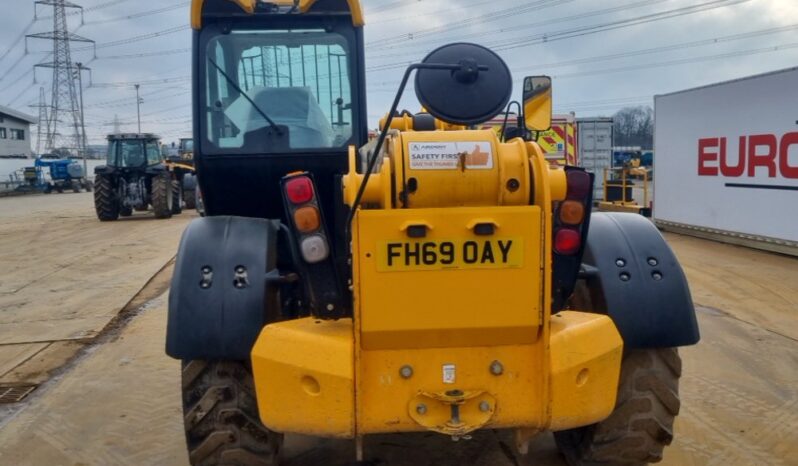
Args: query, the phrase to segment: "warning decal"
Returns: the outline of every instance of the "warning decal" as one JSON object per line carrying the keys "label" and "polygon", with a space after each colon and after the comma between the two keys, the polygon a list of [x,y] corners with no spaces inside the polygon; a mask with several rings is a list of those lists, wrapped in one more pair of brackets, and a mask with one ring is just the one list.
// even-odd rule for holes
{"label": "warning decal", "polygon": [[469,142],[409,142],[409,161],[410,169],[421,170],[490,169],[494,168],[494,159],[492,145],[487,141],[473,141]]}
{"label": "warning decal", "polygon": [[443,378],[443,383],[448,384],[454,384],[456,381],[456,366],[453,364],[446,364],[442,366]]}

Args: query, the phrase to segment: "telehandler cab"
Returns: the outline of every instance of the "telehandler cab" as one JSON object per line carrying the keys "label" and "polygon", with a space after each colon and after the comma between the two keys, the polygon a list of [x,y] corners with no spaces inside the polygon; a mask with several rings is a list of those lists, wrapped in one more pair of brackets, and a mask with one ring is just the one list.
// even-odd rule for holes
{"label": "telehandler cab", "polygon": [[[529,132],[546,130],[551,118],[551,79],[527,77],[519,127],[498,137],[496,131],[467,129],[501,114],[511,98],[512,78],[503,59],[481,46],[459,43],[439,48],[405,71],[398,94],[376,140],[368,142],[362,9],[357,0],[196,0],[192,1],[195,159],[207,217],[192,221],[182,236],[170,292],[166,352],[182,362],[184,420],[190,461],[194,465],[277,465],[285,432],[355,440],[357,459],[364,458],[362,438],[367,434],[435,431],[458,440],[479,429],[513,429],[521,453],[533,435],[551,430],[570,464],[641,464],[660,461],[679,409],[678,385],[681,364],[676,348],[700,340],[686,279],[673,253],[650,222],[638,215],[591,213],[592,176],[577,167],[551,168]],[[400,97],[412,76],[423,113],[396,112]]]}

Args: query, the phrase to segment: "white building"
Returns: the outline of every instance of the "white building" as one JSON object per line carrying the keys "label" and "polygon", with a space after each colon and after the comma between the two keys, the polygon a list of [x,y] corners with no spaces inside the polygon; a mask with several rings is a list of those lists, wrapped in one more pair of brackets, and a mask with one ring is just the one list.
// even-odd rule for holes
{"label": "white building", "polygon": [[29,157],[33,155],[31,147],[31,138],[30,125],[36,123],[36,119],[31,116],[4,106],[0,106],[0,157],[19,156]]}

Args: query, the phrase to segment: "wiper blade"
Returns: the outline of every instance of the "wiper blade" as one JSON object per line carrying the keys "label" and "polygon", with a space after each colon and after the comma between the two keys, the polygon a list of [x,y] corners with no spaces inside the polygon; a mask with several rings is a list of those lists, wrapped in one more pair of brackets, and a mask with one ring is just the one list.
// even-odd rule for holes
{"label": "wiper blade", "polygon": [[209,57],[208,59],[211,64],[219,71],[229,84],[233,86],[236,91],[247,100],[258,113],[265,119],[278,135],[282,136],[283,132],[281,128],[255,103],[253,99],[249,97],[215,61]]}

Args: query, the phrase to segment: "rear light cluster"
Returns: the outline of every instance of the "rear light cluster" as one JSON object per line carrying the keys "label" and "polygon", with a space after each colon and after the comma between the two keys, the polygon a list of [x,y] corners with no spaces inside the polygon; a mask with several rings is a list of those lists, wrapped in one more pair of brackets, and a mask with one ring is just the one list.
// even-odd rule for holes
{"label": "rear light cluster", "polygon": [[310,264],[315,264],[323,261],[329,257],[330,253],[329,241],[323,227],[322,217],[313,181],[308,175],[304,173],[283,178],[283,188],[285,193],[287,212],[297,236],[299,249],[303,259]]}
{"label": "rear light cluster", "polygon": [[328,232],[323,214],[321,194],[317,190],[312,175],[306,172],[297,172],[284,177],[281,182],[283,202],[291,247],[294,251],[291,268],[299,274],[301,286],[304,290],[303,304],[314,317],[325,319],[338,319],[351,312],[351,307],[344,298],[342,283],[338,276],[332,237]]}
{"label": "rear light cluster", "polygon": [[569,167],[566,173],[567,185],[567,198],[556,207],[554,237],[554,252],[560,255],[571,256],[577,254],[582,249],[583,235],[583,227],[588,213],[591,200],[592,180],[590,174],[580,169]]}

